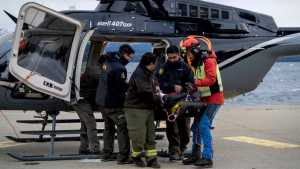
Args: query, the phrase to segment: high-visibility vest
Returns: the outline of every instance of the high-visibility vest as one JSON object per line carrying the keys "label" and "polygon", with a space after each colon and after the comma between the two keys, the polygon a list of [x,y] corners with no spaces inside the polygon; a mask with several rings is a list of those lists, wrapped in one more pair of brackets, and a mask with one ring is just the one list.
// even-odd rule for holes
{"label": "high-visibility vest", "polygon": [[[222,92],[223,90],[223,88],[221,76],[218,65],[216,63],[216,71],[217,77],[216,82],[211,86],[198,87],[198,91],[201,97],[206,97],[210,96],[215,93]],[[195,78],[201,80],[205,79],[206,75],[204,68],[204,64],[200,64],[195,71]]]}

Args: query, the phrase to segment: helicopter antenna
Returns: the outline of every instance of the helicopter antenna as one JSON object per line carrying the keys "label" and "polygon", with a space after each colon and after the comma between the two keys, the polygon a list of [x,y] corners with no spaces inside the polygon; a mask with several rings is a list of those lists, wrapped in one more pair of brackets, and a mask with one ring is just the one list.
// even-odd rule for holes
{"label": "helicopter antenna", "polygon": [[17,17],[14,16],[5,10],[3,10],[6,15],[8,15],[9,18],[15,23],[17,23]]}

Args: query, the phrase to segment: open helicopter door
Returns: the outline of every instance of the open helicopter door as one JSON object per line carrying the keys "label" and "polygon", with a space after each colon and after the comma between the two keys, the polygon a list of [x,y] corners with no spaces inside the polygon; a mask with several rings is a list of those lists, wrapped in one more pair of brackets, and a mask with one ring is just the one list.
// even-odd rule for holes
{"label": "open helicopter door", "polygon": [[75,75],[75,84],[74,82],[75,88],[75,93],[76,101],[82,99],[80,95],[80,82],[82,73],[83,63],[84,53],[85,55],[87,45],[90,39],[94,33],[95,31],[95,29],[88,31],[83,38],[81,42],[78,54],[76,66]]}
{"label": "open helicopter door", "polygon": [[66,101],[70,101],[71,87],[72,78],[78,50],[80,35],[83,29],[83,26],[80,22],[41,5],[34,3],[27,3],[21,7],[16,28],[11,60],[9,67],[11,73],[20,81],[35,90]]}

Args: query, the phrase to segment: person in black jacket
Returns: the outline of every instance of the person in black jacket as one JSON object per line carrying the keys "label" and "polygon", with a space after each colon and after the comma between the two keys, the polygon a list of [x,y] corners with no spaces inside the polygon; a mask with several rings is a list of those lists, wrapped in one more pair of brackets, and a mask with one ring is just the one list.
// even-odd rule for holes
{"label": "person in black jacket", "polygon": [[80,96],[83,98],[77,102],[77,103],[71,106],[75,110],[79,117],[81,123],[80,134],[80,141],[79,154],[101,154],[99,141],[97,135],[96,120],[94,115],[93,108],[95,101],[95,89],[97,86],[97,79],[92,78],[89,74],[89,72],[85,72],[81,77]]}
{"label": "person in black jacket", "polygon": [[129,133],[130,138],[132,142],[132,152],[131,156],[136,165],[140,167],[145,167],[146,165],[144,161],[141,156],[144,150],[148,167],[161,168],[157,160],[157,153],[155,148],[155,144],[154,117],[154,113],[153,108],[156,103],[159,104],[160,100],[159,94],[156,95],[156,88],[154,82],[154,78],[153,73],[155,69],[155,65],[156,57],[151,53],[145,53],[142,58],[139,65],[133,73],[129,82],[129,86],[126,97],[125,102],[125,113],[127,122],[127,126]]}
{"label": "person in black jacket", "polygon": [[[131,59],[133,57],[134,51],[131,46],[125,44],[120,47],[118,53],[109,53],[103,58],[101,58],[100,69],[100,76],[96,94],[96,103],[99,107],[101,111],[104,121],[105,126],[103,138],[104,142],[103,154],[104,152],[103,160],[107,161],[114,160],[114,141],[115,133],[117,130],[117,136],[119,148],[118,164],[123,164],[130,163],[130,145],[125,115],[123,111],[123,106],[125,98],[126,91],[129,85],[126,83],[127,73],[125,66]],[[116,131],[115,126],[118,126]]]}
{"label": "person in black jacket", "polygon": [[[161,89],[164,94],[169,94],[174,95],[182,93],[187,91],[186,86],[187,82],[193,84],[194,78],[193,73],[189,66],[182,59],[179,54],[179,49],[175,46],[170,46],[167,50],[167,61],[159,70],[156,74],[156,78],[158,79],[160,89]],[[186,147],[189,142],[190,132],[190,119],[182,116],[173,122],[166,121],[167,126],[166,133],[169,143],[169,156],[170,160],[181,160],[183,152],[185,151]]]}

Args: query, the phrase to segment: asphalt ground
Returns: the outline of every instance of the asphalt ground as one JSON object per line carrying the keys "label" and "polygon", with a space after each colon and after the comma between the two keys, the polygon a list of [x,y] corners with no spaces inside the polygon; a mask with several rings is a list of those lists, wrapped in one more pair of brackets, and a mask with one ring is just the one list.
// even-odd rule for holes
{"label": "asphalt ground", "polygon": [[[300,169],[300,106],[294,105],[277,105],[275,106],[267,105],[265,106],[257,106],[249,107],[236,106],[232,107],[228,106],[224,106],[216,116],[215,127],[213,131],[214,139],[214,168],[221,169]],[[39,130],[42,126],[29,124],[16,124],[16,120],[32,119],[34,112],[10,111],[0,111],[0,169],[78,169],[119,168],[125,169],[130,168],[137,168],[133,165],[117,165],[116,162],[104,162],[99,159],[93,160],[54,161],[23,162],[14,159],[7,155],[8,152],[31,154],[48,154],[49,143],[16,143],[6,139],[5,136],[30,137],[18,133],[22,130]],[[80,142],[56,142],[54,151],[58,154],[69,154],[76,153]],[[171,162],[166,158],[159,158],[162,168],[200,168],[195,166],[185,166],[178,162]],[[79,129],[79,124],[59,124],[57,129]],[[157,142],[157,150],[166,149],[168,145],[166,138]],[[77,118],[75,114],[71,113],[61,113],[58,118]],[[102,128],[102,124],[98,124],[98,128]],[[100,113],[95,115],[100,117]],[[46,129],[51,129],[49,125]]]}

